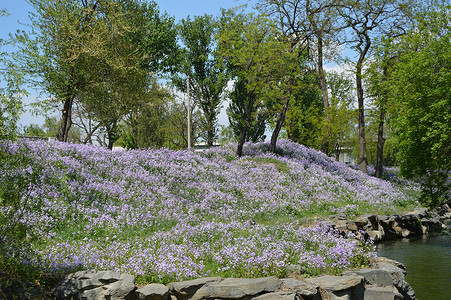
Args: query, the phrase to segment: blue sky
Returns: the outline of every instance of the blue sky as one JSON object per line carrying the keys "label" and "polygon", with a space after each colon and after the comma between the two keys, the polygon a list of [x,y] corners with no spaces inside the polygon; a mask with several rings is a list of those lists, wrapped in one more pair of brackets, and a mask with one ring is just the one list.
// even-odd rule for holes
{"label": "blue sky", "polygon": [[[171,16],[175,17],[176,21],[178,21],[188,16],[202,15],[206,13],[219,16],[221,8],[229,8],[250,2],[251,3],[256,1],[242,0],[192,0],[188,1],[184,0],[158,0],[156,2],[160,8],[161,11],[166,11]],[[0,18],[0,38],[4,38],[8,36],[9,33],[14,32],[18,29],[22,29],[26,28],[18,24],[18,20],[23,23],[28,20],[28,13],[31,9],[31,6],[24,0],[0,0],[0,9],[6,8],[11,16]]]}
{"label": "blue sky", "polygon": [[[176,23],[189,15],[193,16],[206,14],[219,15],[221,8],[232,8],[247,3],[252,4],[255,0],[192,0],[188,1],[184,0],[158,0],[157,3],[161,12],[167,12],[169,16],[175,17]],[[7,39],[9,34],[21,30],[26,30],[29,28],[25,25],[28,21],[28,15],[32,8],[25,0],[0,0],[0,9],[7,9],[9,16],[0,18],[0,39]],[[41,116],[35,116],[28,110],[22,117],[20,121],[21,126],[32,123],[43,124],[45,118]],[[30,91],[32,95],[22,100],[28,105],[35,100],[37,92]],[[222,111],[220,118],[220,123],[224,125],[228,123],[225,111]]]}

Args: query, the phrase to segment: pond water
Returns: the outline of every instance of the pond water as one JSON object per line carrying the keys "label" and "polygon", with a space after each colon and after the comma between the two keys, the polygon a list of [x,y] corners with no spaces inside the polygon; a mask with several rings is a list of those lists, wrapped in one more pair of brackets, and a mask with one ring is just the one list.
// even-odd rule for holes
{"label": "pond water", "polygon": [[386,257],[401,262],[406,266],[407,272],[406,280],[414,289],[418,300],[451,300],[451,236],[438,236],[419,239],[407,239],[383,242],[377,245],[377,250],[378,256]]}

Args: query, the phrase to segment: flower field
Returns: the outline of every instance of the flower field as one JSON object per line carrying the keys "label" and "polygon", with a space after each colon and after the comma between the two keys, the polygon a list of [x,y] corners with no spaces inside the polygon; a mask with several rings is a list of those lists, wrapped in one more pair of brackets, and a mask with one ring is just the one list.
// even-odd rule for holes
{"label": "flower field", "polygon": [[[335,231],[319,223],[314,226],[301,226],[319,217],[343,212],[350,216],[367,213],[392,213],[415,204],[415,200],[405,192],[407,188],[365,175],[318,152],[282,139],[278,144],[277,155],[268,153],[269,144],[245,144],[243,159],[234,158],[234,144],[200,153],[162,149],[154,150],[137,150],[114,152],[95,146],[25,141],[12,142],[0,141],[0,234],[15,226],[15,221],[28,230],[23,239],[29,239],[34,254],[25,258],[25,263],[44,272],[68,272],[79,269],[108,269],[135,275],[143,282],[166,282],[205,276],[240,277],[284,276],[289,265],[300,265],[305,274],[338,273],[345,269],[360,267],[375,254],[371,245],[359,240],[345,240]],[[3,247],[7,254],[17,253],[7,247]],[[8,244],[8,236],[4,235],[0,241]]]}

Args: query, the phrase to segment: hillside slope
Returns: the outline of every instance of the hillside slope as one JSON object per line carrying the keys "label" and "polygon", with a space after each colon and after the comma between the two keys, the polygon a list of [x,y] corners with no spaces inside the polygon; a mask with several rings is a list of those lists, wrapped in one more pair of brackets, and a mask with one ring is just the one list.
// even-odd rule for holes
{"label": "hillside slope", "polygon": [[[271,275],[283,276],[290,264],[300,264],[306,274],[314,275],[325,272],[336,273],[343,269],[358,267],[374,254],[370,245],[358,240],[344,240],[335,232],[322,225],[306,228],[298,226],[314,217],[340,213],[351,215],[365,213],[390,213],[415,202],[403,190],[388,182],[365,175],[331,159],[321,153],[288,141],[279,141],[278,155],[267,153],[268,144],[246,144],[243,159],[235,159],[233,145],[213,149],[203,153],[162,149],[113,152],[94,146],[25,141],[13,142],[0,141],[0,192],[3,232],[14,225],[14,216],[20,216],[20,223],[41,239],[32,242],[34,253],[27,263],[45,272],[69,271],[79,268],[112,269],[140,276],[141,281],[165,281],[215,275],[253,277]],[[4,256],[12,255],[12,249],[7,249]],[[16,208],[11,203],[11,199],[17,199]]]}

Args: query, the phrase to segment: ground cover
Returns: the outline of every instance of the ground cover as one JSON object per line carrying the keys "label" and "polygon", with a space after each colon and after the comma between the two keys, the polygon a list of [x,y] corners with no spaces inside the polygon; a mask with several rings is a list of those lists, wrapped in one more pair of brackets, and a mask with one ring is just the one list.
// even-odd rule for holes
{"label": "ground cover", "polygon": [[[387,214],[410,208],[417,203],[411,192],[415,187],[403,186],[362,174],[316,151],[282,139],[279,143],[276,155],[268,153],[268,143],[246,144],[242,159],[235,159],[233,144],[201,153],[160,149],[113,152],[93,146],[37,141],[0,142],[0,217],[1,259],[14,263],[18,261],[39,273],[61,274],[79,269],[107,269],[135,275],[142,282],[167,282],[206,276],[238,277],[285,276],[287,267],[294,264],[300,265],[306,277],[324,273],[338,274],[345,269],[358,268],[375,255],[372,245],[359,239],[346,240],[325,225],[303,226],[329,214],[344,213],[350,216],[367,213]],[[14,248],[16,235],[10,233],[18,230],[23,233],[21,247]]]}

